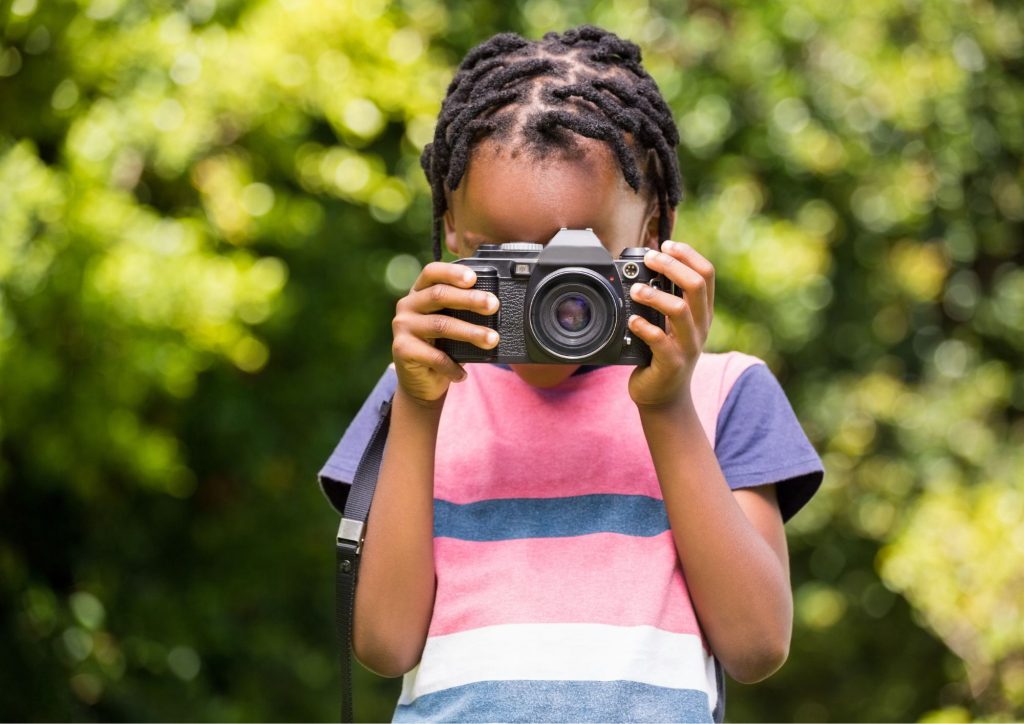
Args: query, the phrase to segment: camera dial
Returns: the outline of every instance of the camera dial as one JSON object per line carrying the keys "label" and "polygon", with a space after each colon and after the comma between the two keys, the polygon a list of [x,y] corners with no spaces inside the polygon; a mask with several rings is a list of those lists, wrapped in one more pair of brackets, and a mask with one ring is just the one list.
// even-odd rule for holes
{"label": "camera dial", "polygon": [[530,242],[508,242],[501,245],[501,250],[504,252],[530,252],[537,253],[541,252],[544,248],[542,244]]}

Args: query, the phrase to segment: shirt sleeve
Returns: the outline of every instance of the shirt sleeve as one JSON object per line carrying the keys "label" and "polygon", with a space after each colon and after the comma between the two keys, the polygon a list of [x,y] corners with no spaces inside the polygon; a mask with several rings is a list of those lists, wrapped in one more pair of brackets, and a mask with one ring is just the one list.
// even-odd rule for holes
{"label": "shirt sleeve", "polygon": [[352,420],[338,444],[318,474],[318,479],[321,489],[330,503],[339,513],[343,513],[349,490],[357,468],[375,430],[379,419],[379,411],[382,403],[391,399],[397,386],[397,376],[393,367],[389,366]]}
{"label": "shirt sleeve", "polygon": [[822,462],[806,436],[780,384],[765,364],[755,364],[743,372],[730,391],[720,412],[717,423],[715,451],[724,476],[732,490],[775,483],[782,519],[786,521],[808,502],[821,485],[824,473]]}

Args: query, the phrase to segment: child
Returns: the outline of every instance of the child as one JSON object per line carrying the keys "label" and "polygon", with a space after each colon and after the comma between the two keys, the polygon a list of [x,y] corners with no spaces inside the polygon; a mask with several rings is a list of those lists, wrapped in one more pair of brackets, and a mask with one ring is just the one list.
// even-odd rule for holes
{"label": "child", "polygon": [[476,278],[466,267],[436,261],[424,269],[393,317],[393,362],[320,473],[324,491],[335,504],[342,500],[367,442],[378,403],[394,394],[391,427],[367,527],[354,616],[354,653],[366,667],[385,676],[406,675],[395,720],[548,721],[720,721],[724,713],[722,669],[741,682],[759,681],[780,667],[787,655],[793,619],[784,522],[809,500],[822,480],[822,467],[774,377],[760,361],[744,354],[702,354],[712,317],[715,281],[713,266],[691,246],[668,241],[680,195],[676,126],[635,45],[587,25],[533,43],[513,34],[497,35],[468,53],[447,92],[435,135],[421,159],[435,196],[434,255],[440,260],[442,241],[458,257],[470,256],[480,244],[518,240],[547,241],[561,228],[592,229],[614,258],[626,247],[650,247],[644,262],[685,290],[682,298],[638,284],[630,298],[665,314],[666,330],[633,315],[628,329],[653,349],[650,366],[459,365],[433,345],[440,337],[492,348],[498,343],[496,332],[437,312],[445,308],[496,314],[498,298],[473,287]]}

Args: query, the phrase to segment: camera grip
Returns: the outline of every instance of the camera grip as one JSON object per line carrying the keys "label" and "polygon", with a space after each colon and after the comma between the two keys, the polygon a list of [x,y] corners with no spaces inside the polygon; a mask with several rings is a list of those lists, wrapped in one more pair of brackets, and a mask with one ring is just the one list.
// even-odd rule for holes
{"label": "camera grip", "polygon": [[[497,356],[497,348],[486,350],[464,341],[440,338],[436,340],[436,347],[457,362],[487,361]],[[447,309],[439,312],[476,325],[497,330],[498,314],[485,315],[465,310],[457,310]],[[499,283],[497,273],[494,269],[474,269],[477,275],[477,281],[473,288],[492,293],[497,297]]]}

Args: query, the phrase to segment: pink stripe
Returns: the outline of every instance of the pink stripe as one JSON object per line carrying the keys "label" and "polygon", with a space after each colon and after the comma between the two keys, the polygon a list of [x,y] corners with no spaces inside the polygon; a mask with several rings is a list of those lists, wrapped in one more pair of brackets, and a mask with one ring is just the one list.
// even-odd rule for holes
{"label": "pink stripe", "polygon": [[624,626],[651,625],[667,632],[701,634],[679,565],[670,530],[650,538],[605,533],[566,538],[526,539],[491,542],[473,542],[437,537],[433,543],[438,573],[436,596],[429,636],[437,636],[491,625],[517,623],[598,623]]}
{"label": "pink stripe", "polygon": [[[552,390],[530,387],[511,371],[481,364],[467,366],[468,380],[450,388],[439,429],[435,470],[435,497],[457,503],[508,497],[557,497],[608,493],[644,495],[661,499],[662,495],[636,407],[628,395],[628,382],[632,367],[611,366],[571,378]],[[690,390],[706,435],[713,446],[718,414],[735,381],[757,358],[738,353],[704,355],[699,359]]]}
{"label": "pink stripe", "polygon": [[[640,494],[661,499],[661,492],[636,410],[626,391],[629,367],[609,367],[571,378],[555,389],[539,389],[526,384],[512,372],[485,365],[467,365],[468,380],[450,387],[439,430],[435,471],[435,497],[460,504],[484,499],[510,497],[559,497],[606,493]],[[585,386],[587,394],[572,394]]]}

